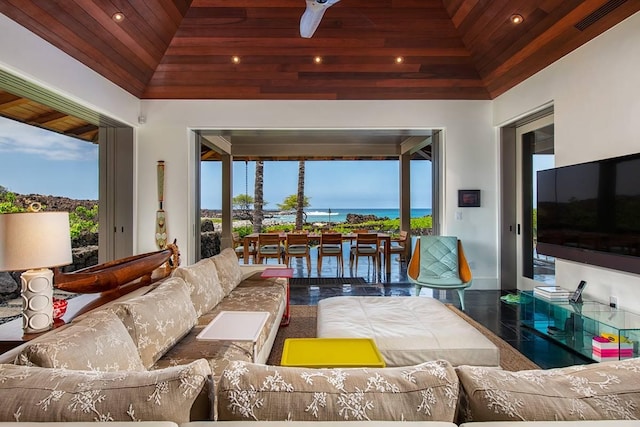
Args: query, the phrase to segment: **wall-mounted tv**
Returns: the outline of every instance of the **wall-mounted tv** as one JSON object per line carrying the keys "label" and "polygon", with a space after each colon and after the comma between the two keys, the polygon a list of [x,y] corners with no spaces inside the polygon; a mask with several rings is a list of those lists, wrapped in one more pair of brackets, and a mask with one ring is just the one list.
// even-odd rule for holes
{"label": "wall-mounted tv", "polygon": [[537,175],[537,244],[536,249],[539,253],[573,261],[640,274],[640,153],[614,158],[539,171]]}

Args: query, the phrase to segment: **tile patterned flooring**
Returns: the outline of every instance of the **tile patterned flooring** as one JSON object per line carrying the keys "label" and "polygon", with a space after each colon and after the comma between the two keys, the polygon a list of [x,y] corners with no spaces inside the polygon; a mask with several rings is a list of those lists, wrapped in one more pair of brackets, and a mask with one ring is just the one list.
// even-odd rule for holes
{"label": "tile patterned flooring", "polygon": [[[564,367],[569,365],[590,363],[591,361],[543,337],[529,329],[520,325],[519,316],[519,306],[501,302],[499,297],[507,292],[496,290],[475,290],[471,289],[465,291],[466,313],[502,338],[542,368]],[[406,263],[400,263],[397,256],[392,256],[391,275],[376,275],[372,265],[364,259],[360,261],[358,271],[350,271],[349,266],[348,248],[345,248],[345,276],[362,277],[369,283],[365,285],[330,285],[307,287],[296,286],[291,288],[291,304],[306,305],[314,305],[321,299],[339,295],[402,296],[415,296],[415,288],[406,278]],[[335,259],[331,258],[323,261],[322,271],[318,275],[316,261],[317,255],[313,249],[311,255],[312,262],[311,277],[337,277],[337,267]],[[440,291],[423,288],[419,297],[434,297],[446,303],[451,303],[459,307],[459,300],[456,291]],[[295,277],[307,277],[307,270],[303,260],[296,259],[292,261]]]}

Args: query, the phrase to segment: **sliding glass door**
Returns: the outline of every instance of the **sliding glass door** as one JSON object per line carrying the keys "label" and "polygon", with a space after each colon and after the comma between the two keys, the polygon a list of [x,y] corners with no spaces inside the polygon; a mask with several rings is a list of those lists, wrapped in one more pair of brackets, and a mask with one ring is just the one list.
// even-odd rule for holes
{"label": "sliding glass door", "polygon": [[537,237],[536,228],[537,201],[536,194],[537,184],[536,175],[538,170],[547,169],[554,166],[554,132],[553,115],[549,115],[516,128],[516,157],[517,162],[516,175],[516,214],[517,280],[518,289],[530,289],[541,284],[555,284],[555,262],[553,258],[538,254],[536,250]]}

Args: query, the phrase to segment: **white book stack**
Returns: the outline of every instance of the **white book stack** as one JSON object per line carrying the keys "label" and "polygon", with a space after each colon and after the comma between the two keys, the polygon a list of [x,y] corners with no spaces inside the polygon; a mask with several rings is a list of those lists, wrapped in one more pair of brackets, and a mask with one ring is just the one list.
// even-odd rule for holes
{"label": "white book stack", "polygon": [[533,292],[535,296],[554,301],[568,301],[572,294],[572,292],[566,289],[560,287],[552,286],[539,286],[535,287]]}

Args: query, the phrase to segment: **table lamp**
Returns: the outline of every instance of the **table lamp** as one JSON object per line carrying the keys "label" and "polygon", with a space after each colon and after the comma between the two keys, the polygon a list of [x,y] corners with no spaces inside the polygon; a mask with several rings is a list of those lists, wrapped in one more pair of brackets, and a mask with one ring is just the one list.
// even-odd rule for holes
{"label": "table lamp", "polygon": [[49,268],[70,264],[72,260],[69,219],[68,212],[38,212],[36,206],[33,212],[0,214],[0,271],[24,271],[21,276],[21,292],[23,304],[23,330],[28,333],[40,332],[50,329],[53,323],[53,271]]}

